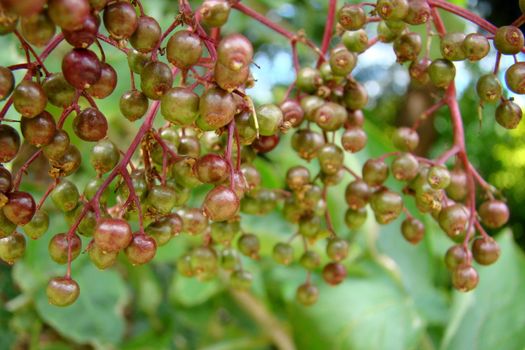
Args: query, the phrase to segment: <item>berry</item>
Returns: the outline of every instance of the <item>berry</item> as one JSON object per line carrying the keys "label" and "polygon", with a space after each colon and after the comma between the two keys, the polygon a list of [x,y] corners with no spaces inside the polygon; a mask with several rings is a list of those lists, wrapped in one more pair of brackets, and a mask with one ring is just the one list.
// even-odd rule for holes
{"label": "berry", "polygon": [[201,209],[195,208],[187,208],[178,212],[183,221],[183,231],[191,235],[198,235],[204,232],[208,226],[208,219],[203,213]]}
{"label": "berry", "polygon": [[461,292],[466,292],[470,291],[476,287],[479,281],[479,277],[477,272],[472,266],[466,265],[460,265],[453,271],[452,276],[452,283],[455,289]]}
{"label": "berry", "polygon": [[316,303],[319,297],[319,292],[318,288],[314,285],[308,282],[301,285],[297,288],[296,295],[296,300],[303,305],[308,306],[310,306]]}
{"label": "berry", "polygon": [[339,238],[334,238],[329,240],[326,249],[326,253],[329,258],[335,262],[339,262],[346,258],[348,254],[349,246],[347,241],[343,239]]}
{"label": "berry", "polygon": [[125,253],[128,259],[132,265],[141,265],[146,263],[152,260],[156,253],[156,243],[154,239],[144,234],[135,234],[129,245],[125,249]]}
{"label": "berry", "polygon": [[518,94],[525,94],[525,62],[517,62],[511,66],[506,70],[505,77],[506,84],[509,89],[514,92]]}
{"label": "berry", "polygon": [[124,93],[120,98],[119,102],[119,106],[120,110],[124,117],[130,121],[134,121],[139,119],[143,117],[146,113],[148,109],[149,105],[149,101],[147,97],[141,92],[137,90],[131,90]]}
{"label": "berry", "polygon": [[69,106],[73,103],[75,96],[75,90],[65,79],[62,73],[54,73],[47,77],[43,82],[42,87],[50,103],[58,107],[62,107],[64,108]]}
{"label": "berry", "polygon": [[290,127],[298,127],[302,122],[304,118],[304,112],[301,108],[300,104],[294,100],[286,99],[280,106],[283,116],[283,126]]}
{"label": "berry", "polygon": [[30,118],[37,116],[45,109],[47,102],[47,97],[41,85],[38,84],[29,80],[23,80],[18,84],[14,90],[12,98],[13,98],[13,104],[15,108],[23,117]]}
{"label": "berry", "polygon": [[417,159],[412,154],[408,153],[403,153],[394,159],[391,165],[391,170],[394,177],[395,178],[400,181],[410,181],[414,179],[418,175],[419,169],[419,163]]}
{"label": "berry", "polygon": [[344,92],[343,99],[346,107],[352,110],[357,110],[362,109],[367,106],[368,100],[368,95],[364,86],[353,80],[349,80],[344,88]]}
{"label": "berry", "polygon": [[444,208],[440,213],[438,221],[440,226],[450,238],[454,239],[460,239],[464,235],[466,231],[466,227],[469,219],[469,214],[467,209],[461,204],[454,204]]}
{"label": "berry", "polygon": [[41,237],[48,230],[49,226],[49,216],[45,211],[41,210],[37,210],[34,215],[30,222],[23,226],[25,234],[29,237],[35,240]]}
{"label": "berry", "polygon": [[513,55],[518,54],[524,45],[524,36],[520,29],[514,26],[504,26],[497,29],[494,39],[494,46],[500,53],[508,55]]}
{"label": "berry", "polygon": [[242,254],[249,257],[253,259],[258,259],[259,257],[260,243],[259,239],[256,235],[248,233],[243,233],[239,238],[237,243],[238,249]]}
{"label": "berry", "polygon": [[49,282],[46,289],[46,293],[48,298],[49,303],[56,306],[63,307],[68,306],[74,303],[78,298],[80,293],[80,289],[77,282],[67,277],[53,277]]}
{"label": "berry", "polygon": [[482,102],[490,103],[494,103],[499,101],[502,95],[502,86],[500,82],[497,77],[493,74],[487,74],[481,76],[478,80],[476,87],[477,94]]}
{"label": "berry", "polygon": [[79,29],[71,31],[63,30],[64,39],[71,45],[76,48],[87,48],[96,40],[96,36],[98,32],[100,23],[100,18],[96,15],[89,15],[84,21],[82,25]]}
{"label": "berry", "polygon": [[217,129],[226,125],[233,119],[236,111],[236,105],[232,95],[226,91],[216,87],[207,90],[202,94],[199,103],[199,111],[200,115],[199,119],[201,119],[213,129]]}
{"label": "berry", "polygon": [[337,285],[341,283],[345,278],[347,273],[346,268],[341,264],[336,262],[332,262],[324,266],[322,273],[323,278],[325,282],[331,285]]}
{"label": "berry", "polygon": [[15,129],[8,125],[4,124],[0,124],[0,163],[5,163],[9,162],[14,159],[18,152],[20,148],[20,137],[18,133]]}
{"label": "berry", "polygon": [[418,25],[426,23],[429,19],[431,15],[431,9],[427,2],[423,0],[414,0],[408,2],[408,12],[406,16],[403,20],[407,23],[413,25]]}
{"label": "berry", "polygon": [[92,107],[88,107],[80,112],[73,121],[73,130],[78,137],[83,140],[93,142],[98,141],[102,139],[106,136],[108,127],[108,123],[106,117],[97,109]]}
{"label": "berry", "polygon": [[401,232],[403,236],[406,240],[412,244],[417,244],[423,239],[425,231],[425,227],[421,221],[414,218],[407,218],[402,222],[401,227]]}
{"label": "berry", "polygon": [[51,198],[56,207],[57,207],[64,212],[70,211],[76,208],[80,198],[80,195],[77,188],[75,184],[67,180],[62,180],[54,189],[51,194]]}
{"label": "berry", "polygon": [[56,161],[61,159],[65,155],[69,148],[70,142],[69,136],[66,131],[60,130],[56,130],[55,134],[49,143],[42,148],[44,156],[50,160],[54,160]]}
{"label": "berry", "polygon": [[114,265],[117,259],[118,252],[105,252],[95,244],[92,244],[88,252],[90,260],[98,269],[103,270],[108,268]]}
{"label": "berry", "polygon": [[362,53],[368,48],[369,42],[368,36],[365,30],[361,29],[354,31],[346,31],[343,33],[342,40],[343,45],[350,51],[356,53]]}
{"label": "berry", "polygon": [[67,82],[74,87],[81,90],[87,89],[94,84],[101,78],[102,70],[102,66],[96,54],[88,49],[84,49],[76,48],[65,55],[62,61],[62,72]]}
{"label": "berry", "polygon": [[328,175],[332,175],[338,172],[342,168],[344,160],[344,153],[342,149],[334,144],[329,143],[320,147],[318,151],[318,158],[320,166],[322,172]]}
{"label": "berry", "polygon": [[507,129],[513,129],[517,128],[522,118],[523,113],[521,107],[517,104],[511,100],[506,100],[502,102],[497,108],[495,114],[497,123],[503,127]]}
{"label": "berry", "polygon": [[230,10],[230,6],[227,0],[205,0],[199,9],[199,13],[201,17],[202,22],[205,26],[212,27],[219,27],[223,25],[227,22],[229,15]]}
{"label": "berry", "polygon": [[233,72],[238,72],[248,67],[253,59],[253,47],[250,41],[244,36],[240,34],[230,34],[221,39],[217,48],[217,54],[218,62]]}
{"label": "berry", "polygon": [[30,144],[38,147],[43,146],[48,144],[52,141],[56,131],[56,125],[55,121],[50,113],[45,111],[33,118],[21,118],[21,128],[22,134],[27,142]]}
{"label": "berry", "polygon": [[507,205],[503,201],[497,200],[492,199],[484,202],[479,206],[478,212],[484,225],[490,228],[495,229],[499,228],[506,224],[509,218],[509,210]]}
{"label": "berry", "polygon": [[0,66],[0,101],[4,100],[6,98],[10,95],[13,90],[15,81],[14,76],[10,69],[6,68],[7,67]]}
{"label": "berry", "polygon": [[299,262],[300,262],[301,266],[308,270],[314,270],[318,268],[321,264],[321,258],[319,254],[314,251],[312,251],[306,250],[302,255]]}
{"label": "berry", "polygon": [[367,17],[365,12],[361,6],[359,6],[348,4],[346,4],[338,10],[337,14],[337,18],[338,22],[344,29],[349,30],[357,30],[362,28],[366,23]]}
{"label": "berry", "polygon": [[471,61],[478,61],[487,56],[490,50],[490,45],[488,39],[484,35],[476,33],[472,33],[467,35],[463,41],[462,46],[463,51],[467,59]]}
{"label": "berry", "polygon": [[461,61],[466,58],[466,54],[464,50],[464,46],[465,34],[458,32],[450,32],[445,35],[441,40],[441,52],[444,58],[451,61]]}
{"label": "berry", "polygon": [[26,247],[26,243],[25,239],[23,235],[17,232],[13,232],[13,233],[6,237],[0,238],[0,259],[5,262],[11,265],[17,261],[24,256]]}
{"label": "berry", "polygon": [[63,29],[69,31],[80,29],[90,13],[90,8],[88,0],[48,0],[48,11],[50,16],[54,23]]}
{"label": "berry", "polygon": [[464,171],[460,168],[456,168],[450,171],[450,183],[446,190],[447,196],[451,199],[457,201],[461,201],[466,197],[467,191],[467,177]]}
{"label": "berry", "polygon": [[347,112],[345,108],[341,105],[336,103],[331,102],[327,102],[314,110],[313,114],[313,118],[319,127],[325,131],[333,131],[337,130],[342,127],[347,118]]}
{"label": "berry", "polygon": [[191,90],[179,87],[168,89],[161,99],[161,112],[165,119],[170,122],[180,126],[189,126],[197,119],[199,111],[199,96]]}
{"label": "berry", "polygon": [[469,264],[472,258],[472,253],[462,245],[454,245],[447,250],[445,257],[445,265],[450,271],[454,271],[458,266]]}
{"label": "berry", "polygon": [[148,191],[147,200],[150,207],[149,209],[152,213],[164,215],[170,213],[176,204],[176,197],[175,189],[170,186],[164,185],[155,185]]}
{"label": "berry", "polygon": [[415,61],[418,57],[421,50],[422,45],[421,40],[421,36],[417,33],[412,32],[401,35],[394,42],[394,51],[396,55],[398,63],[402,63],[408,61]]}
{"label": "berry", "polygon": [[53,37],[55,33],[55,25],[52,21],[48,14],[48,11],[45,10],[27,17],[22,17],[20,22],[21,26],[21,33],[28,42],[33,45],[38,47],[42,47],[46,45]]}
{"label": "berry", "polygon": [[237,196],[233,190],[225,186],[220,185],[211,190],[205,197],[203,205],[203,210],[208,218],[213,221],[224,221],[233,218],[238,212],[240,204]]}
{"label": "berry", "polygon": [[259,131],[260,135],[267,136],[271,136],[276,134],[283,121],[283,114],[280,108],[273,104],[265,104],[258,107],[256,113],[257,118],[259,127]]}
{"label": "berry", "polygon": [[193,249],[191,253],[191,259],[190,263],[191,269],[200,279],[205,280],[209,279],[215,276],[217,272],[218,266],[218,260],[216,252],[212,248],[206,247],[198,247]]}
{"label": "berry", "polygon": [[131,243],[133,235],[132,236],[131,228],[125,220],[109,218],[103,218],[98,221],[94,234],[94,243],[104,252],[117,252],[127,247]]}
{"label": "berry", "polygon": [[133,34],[130,38],[130,43],[137,51],[145,53],[151,52],[155,48],[159,41],[161,37],[162,33],[159,23],[152,17],[146,16],[142,16],[138,18],[138,22],[137,27]]}
{"label": "berry", "polygon": [[368,185],[372,186],[376,186],[380,185],[385,182],[389,174],[389,170],[387,164],[381,159],[370,159],[365,162],[362,169],[363,179]]}
{"label": "berry", "polygon": [[138,17],[133,6],[129,2],[121,1],[110,3],[104,10],[103,21],[106,28],[112,37],[117,40],[127,39],[131,37],[137,28],[139,23]]}
{"label": "berry", "polygon": [[76,259],[80,253],[81,247],[81,241],[78,235],[74,234],[70,236],[65,233],[61,233],[54,236],[50,241],[48,247],[49,254],[52,260],[59,264],[66,264],[68,261],[69,251],[71,251],[71,261]]}
{"label": "berry", "polygon": [[334,75],[341,76],[345,76],[351,73],[355,67],[357,62],[357,56],[352,52],[348,51],[344,45],[339,45],[330,50],[330,57],[329,62],[331,70]]}
{"label": "berry", "polygon": [[443,189],[447,187],[450,183],[450,174],[447,168],[443,166],[432,166],[429,170],[427,177],[428,182],[433,189]]}
{"label": "berry", "polygon": [[90,154],[90,162],[94,169],[96,170],[98,174],[103,174],[108,172],[116,166],[120,158],[120,154],[118,149],[113,142],[107,139],[104,139],[96,143]]}
{"label": "berry", "polygon": [[302,67],[297,74],[296,83],[298,89],[304,92],[309,93],[314,93],[317,89],[322,84],[322,80],[321,73],[317,70],[313,68],[307,67]]}
{"label": "berry", "polygon": [[354,210],[364,208],[368,202],[370,198],[372,193],[367,183],[361,180],[356,180],[349,183],[346,188],[345,194],[345,198],[347,203],[350,208]]}
{"label": "berry", "polygon": [[408,14],[409,6],[407,0],[377,0],[376,11],[380,17],[385,20],[401,20],[405,18]]}
{"label": "berry", "polygon": [[150,58],[147,54],[143,53],[140,52],[134,49],[129,50],[127,57],[128,63],[128,64],[130,68],[134,73],[141,74],[143,69],[146,64],[150,62]]}
{"label": "berry", "polygon": [[479,264],[484,265],[490,265],[496,262],[500,255],[500,249],[498,243],[493,239],[489,237],[485,238],[480,238],[473,241],[472,248],[472,253],[474,258]]}
{"label": "berry", "polygon": [[454,81],[456,73],[456,69],[453,63],[446,59],[437,59],[432,62],[428,68],[428,71],[430,79],[435,86],[441,88],[446,88]]}
{"label": "berry", "polygon": [[219,183],[224,181],[228,178],[230,170],[229,163],[222,157],[218,155],[210,153],[199,158],[196,162],[194,166],[194,172],[201,182],[206,183]]}
{"label": "berry", "polygon": [[285,265],[289,265],[293,261],[294,253],[293,247],[288,243],[284,243],[280,242],[273,247],[273,251],[272,255],[274,260],[280,264]]}
{"label": "berry", "polygon": [[402,198],[399,194],[386,189],[383,189],[373,194],[371,198],[370,203],[371,207],[374,212],[377,221],[381,224],[386,224],[396,219],[401,213],[404,207]]}
{"label": "berry", "polygon": [[33,198],[29,193],[20,191],[14,191],[7,194],[8,201],[3,207],[3,212],[8,220],[12,222],[17,225],[24,225],[30,222],[36,210],[36,205]]}
{"label": "berry", "polygon": [[59,176],[68,176],[75,172],[80,166],[82,159],[81,154],[77,147],[73,145],[69,145],[65,152],[60,158],[56,159],[50,159],[51,164],[53,168],[52,171],[55,175],[55,173]]}
{"label": "berry", "polygon": [[201,40],[198,35],[187,30],[181,30],[172,35],[168,41],[166,49],[166,54],[168,61],[178,68],[185,69],[189,68],[198,62],[202,55],[203,49],[203,45]]}
{"label": "berry", "polygon": [[155,100],[160,100],[163,94],[172,87],[173,81],[173,75],[169,66],[163,62],[153,61],[144,65],[141,74],[141,91],[149,98]]}
{"label": "berry", "polygon": [[99,99],[103,99],[111,95],[115,88],[117,83],[117,73],[113,67],[106,63],[101,63],[101,73],[100,77],[97,82],[88,88],[87,91],[91,96]]}
{"label": "berry", "polygon": [[286,176],[286,183],[289,188],[294,191],[298,191],[304,188],[310,181],[310,173],[308,169],[302,166],[295,166],[288,169]]}

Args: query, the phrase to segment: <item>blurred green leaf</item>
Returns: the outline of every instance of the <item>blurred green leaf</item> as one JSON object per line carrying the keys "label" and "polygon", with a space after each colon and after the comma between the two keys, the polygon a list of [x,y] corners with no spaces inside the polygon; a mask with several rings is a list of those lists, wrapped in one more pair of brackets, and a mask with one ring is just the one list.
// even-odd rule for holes
{"label": "blurred green leaf", "polygon": [[224,286],[220,283],[218,279],[214,279],[209,281],[200,281],[195,278],[189,278],[176,274],[170,287],[169,294],[169,298],[172,302],[180,304],[187,307],[195,306],[204,303],[213,296],[221,291]]}
{"label": "blurred green leaf", "polygon": [[320,288],[320,297],[318,303],[311,307],[303,307],[293,300],[290,304],[290,319],[293,327],[296,344],[298,349],[316,349],[349,350],[353,349],[396,350],[416,349],[423,334],[423,321],[418,315],[411,299],[385,272],[381,273],[378,268],[369,278],[361,279],[351,278],[335,288],[324,285]]}
{"label": "blurred green leaf", "polygon": [[498,241],[501,247],[502,254],[499,260],[493,266],[477,268],[480,276],[480,282],[476,289],[469,293],[455,293],[451,319],[450,318],[441,349],[446,350],[491,350],[495,349],[516,350],[521,350],[525,348],[525,334],[523,330],[525,323],[525,300],[522,295],[525,288],[525,257],[523,253],[514,242],[510,230],[500,234]]}

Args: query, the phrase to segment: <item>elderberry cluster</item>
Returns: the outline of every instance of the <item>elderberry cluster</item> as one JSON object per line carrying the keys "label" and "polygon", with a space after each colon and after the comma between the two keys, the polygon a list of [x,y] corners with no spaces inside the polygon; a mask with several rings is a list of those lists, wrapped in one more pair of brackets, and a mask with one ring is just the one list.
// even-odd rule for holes
{"label": "elderberry cluster", "polygon": [[[320,57],[317,66],[301,66],[294,49],[296,79],[282,102],[256,106],[245,91],[256,83],[250,72],[254,51],[250,40],[240,33],[221,34],[233,8],[276,30],[276,25],[237,1],[205,0],[194,11],[186,0],[179,1],[179,13],[164,31],[155,18],[146,15],[139,0],[1,0],[0,5],[0,35],[13,34],[19,41],[28,61],[0,69],[0,100],[5,100],[0,116],[0,259],[12,264],[23,256],[27,238],[36,239],[53,230],[48,253],[56,263],[67,265],[65,276],[51,278],[46,291],[51,304],[67,307],[78,299],[80,288],[72,277],[71,264],[85,248],[93,264],[102,270],[113,266],[122,252],[133,266],[152,261],[158,248],[182,234],[203,238],[176,261],[181,275],[206,280],[217,277],[220,269],[227,272],[233,288],[250,288],[253,275],[242,266],[242,256],[259,260],[260,237],[243,230],[241,214],[264,216],[278,208],[286,220],[296,225],[296,231],[273,247],[273,259],[284,266],[297,262],[308,271],[306,282],[297,288],[297,300],[306,306],[317,302],[319,291],[309,275],[319,269],[326,284],[341,284],[347,273],[344,263],[350,243],[335,232],[327,205],[328,188],[340,184],[348,172],[353,177],[344,194],[347,205],[344,221],[349,230],[358,230],[371,212],[378,224],[387,224],[404,215],[399,232],[413,245],[424,239],[425,225],[405,208],[407,197],[413,197],[420,213],[431,215],[456,244],[447,251],[445,260],[455,288],[466,292],[477,286],[478,276],[471,259],[485,266],[499,259],[499,246],[482,228],[501,228],[510,216],[504,200],[483,180],[469,162],[460,129],[451,150],[434,161],[414,154],[419,142],[418,126],[397,128],[391,138],[398,151],[365,161],[360,176],[345,165],[345,158],[364,149],[367,143],[363,111],[369,99],[365,88],[352,75],[361,54],[377,42],[391,43],[398,62],[406,65],[414,83],[434,86],[439,97],[428,115],[447,105],[455,124],[462,124],[454,90],[455,60],[479,61],[488,55],[492,39],[498,55],[495,72],[481,76],[476,87],[481,104],[498,103],[495,119],[505,128],[516,128],[523,114],[512,98],[506,99],[497,76],[500,55],[514,55],[524,49],[523,33],[515,26],[496,28],[493,36],[485,33],[444,33],[437,9],[444,6],[440,0],[379,0],[375,3],[347,4],[327,17],[328,30],[320,49],[308,39],[278,29],[293,45],[304,44]],[[108,138],[109,121],[95,101],[109,97],[118,85],[117,72],[105,59],[104,45],[111,45],[126,55],[132,84],[120,98],[118,108],[122,117],[138,126],[135,136],[124,149]],[[302,160],[318,163],[316,174],[299,163],[286,171],[286,188],[264,188],[254,159],[275,149],[284,133],[291,133],[291,148]],[[50,185],[37,204],[31,194],[19,190],[25,170],[40,156],[48,160]],[[83,161],[76,140],[93,143],[88,162],[98,175],[81,188],[66,178],[78,170]],[[507,89],[518,94],[525,93],[525,64],[517,62],[505,72]],[[43,205],[48,197],[69,224],[69,232],[55,232]],[[69,45],[59,72],[49,72],[43,62],[63,40]],[[25,143],[34,146],[34,152],[12,177],[10,162],[19,155],[21,131]],[[430,59],[430,39],[438,37],[442,56]],[[384,185],[390,174],[405,185],[401,193]],[[194,194],[204,189],[206,193],[198,207],[189,205]],[[412,28],[419,25],[427,26],[427,44]],[[325,247],[327,263],[313,246],[321,240]],[[302,253],[296,256],[293,239],[302,240]],[[25,77],[17,82],[12,71],[26,69]],[[370,40],[370,23],[378,23],[376,36]],[[60,115],[50,113],[50,105],[63,109]],[[153,123],[158,114],[164,119],[161,127]],[[70,122],[74,138],[63,127]],[[477,193],[483,202],[476,207]],[[452,167],[445,163],[455,156]],[[333,28],[338,38],[331,41]]]}

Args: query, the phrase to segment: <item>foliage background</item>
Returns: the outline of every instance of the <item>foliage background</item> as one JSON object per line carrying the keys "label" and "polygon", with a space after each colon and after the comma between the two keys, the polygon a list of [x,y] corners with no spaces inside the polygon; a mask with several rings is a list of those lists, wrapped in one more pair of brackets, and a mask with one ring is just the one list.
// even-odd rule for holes
{"label": "foliage background", "polygon": [[[479,65],[461,65],[458,82],[470,156],[483,175],[507,195],[512,213],[509,229],[494,233],[501,245],[502,255],[498,264],[480,269],[480,284],[474,292],[463,294],[452,291],[442,257],[451,243],[432,221],[424,218],[428,228],[425,240],[415,248],[405,242],[399,232],[399,221],[381,228],[370,219],[359,232],[349,232],[342,223],[344,200],[339,194],[344,185],[330,190],[329,201],[338,233],[352,242],[351,256],[346,263],[350,273],[346,281],[336,288],[327,287],[319,280],[321,295],[319,302],[308,309],[294,301],[295,288],[305,279],[305,272],[296,266],[284,268],[265,258],[256,263],[245,262],[256,278],[250,295],[235,294],[220,280],[202,283],[177,275],[175,260],[193,241],[181,236],[159,250],[153,264],[133,268],[123,260],[113,269],[101,272],[91,265],[85,255],[73,262],[73,273],[82,290],[78,303],[64,310],[49,305],[45,295],[45,286],[50,276],[63,273],[64,267],[53,264],[46,251],[52,234],[66,230],[66,223],[50,204],[46,207],[53,217],[49,233],[38,241],[29,242],[25,258],[15,266],[0,265],[0,296],[4,306],[0,311],[0,349],[204,349],[209,350],[272,349],[271,336],[280,330],[289,331],[297,349],[400,349],[443,349],[452,350],[489,349],[516,350],[525,348],[525,300],[521,297],[525,286],[525,259],[522,249],[525,243],[523,231],[525,188],[520,184],[525,174],[525,125],[509,133],[495,125],[491,107],[484,111],[483,127],[479,127],[473,78],[492,67],[494,57],[488,57]],[[388,139],[393,125],[407,123],[406,113],[411,101],[403,94],[411,91],[405,68],[395,64],[395,58],[389,46],[379,45],[361,59],[356,75],[370,91],[371,101],[366,112],[369,147],[356,156],[346,155],[347,165],[358,171],[365,159],[387,152],[391,147]],[[252,40],[258,52],[255,61],[261,69],[253,68],[258,84],[250,93],[259,102],[278,99],[294,77],[288,44],[279,36],[240,14],[233,11],[224,32],[241,31]],[[327,1],[246,0],[249,5],[293,30],[304,29],[308,36],[319,42],[323,32]],[[119,84],[112,96],[98,104],[110,119],[112,139],[123,145],[127,144],[140,123],[131,124],[119,115],[117,106],[119,95],[130,86],[125,57],[108,47],[105,52],[119,74]],[[290,236],[294,230],[276,211],[268,218],[244,217],[243,230],[258,234],[262,241],[264,256],[269,256],[273,244]],[[267,187],[280,187],[286,168],[303,162],[290,151],[288,135],[274,152],[256,161]],[[445,111],[432,119],[423,138],[432,141],[421,152],[437,154],[451,143],[451,126]],[[470,3],[499,26],[510,22],[517,11],[517,1],[499,2],[496,6],[515,6],[509,10],[493,11],[489,2]],[[143,1],[148,13],[158,19],[165,28],[177,13],[173,0]],[[23,57],[13,38],[0,36],[0,64],[7,65],[22,61]],[[45,187],[42,165],[36,163],[26,181],[26,190],[41,194]],[[73,178],[80,188],[94,173],[84,164]],[[444,16],[449,30],[475,30],[452,16]],[[52,70],[59,70],[60,59],[68,48],[62,44],[49,61]],[[302,64],[312,63],[315,58],[308,50],[300,50]],[[84,159],[88,158],[90,146],[77,141],[82,147]],[[464,0],[454,0],[458,5],[469,6]],[[512,63],[504,58],[503,67]]]}

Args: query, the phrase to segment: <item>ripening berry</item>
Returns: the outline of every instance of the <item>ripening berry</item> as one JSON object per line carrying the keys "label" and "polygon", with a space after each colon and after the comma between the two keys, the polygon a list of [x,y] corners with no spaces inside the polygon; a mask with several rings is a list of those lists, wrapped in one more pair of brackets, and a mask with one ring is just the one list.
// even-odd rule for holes
{"label": "ripening berry", "polygon": [[497,242],[493,238],[489,237],[485,238],[479,238],[474,240],[472,244],[472,254],[474,258],[479,264],[484,265],[490,265],[496,262],[500,255],[500,248]]}
{"label": "ripening berry", "polygon": [[325,282],[331,285],[338,285],[343,281],[347,274],[346,268],[341,264],[337,262],[332,262],[324,266],[322,273],[323,278]]}
{"label": "ripening berry", "polygon": [[203,24],[208,27],[219,27],[223,25],[227,22],[229,16],[230,8],[230,3],[226,0],[205,0],[199,9],[199,13]]}
{"label": "ripening berry", "polygon": [[132,235],[131,228],[127,222],[123,219],[103,218],[98,221],[94,234],[94,238],[95,244],[105,252],[117,252],[127,247],[130,243],[132,239]]}
{"label": "ripening berry", "polygon": [[514,26],[504,26],[497,29],[494,39],[494,45],[498,51],[504,54],[509,55],[513,55],[518,54],[524,45],[524,36],[521,30]]}
{"label": "ripening berry", "polygon": [[349,30],[357,30],[362,28],[366,23],[367,17],[365,12],[362,7],[350,4],[346,4],[338,10],[337,14],[337,18],[338,22],[344,29]]}
{"label": "ripening berry", "polygon": [[463,41],[463,50],[467,59],[471,61],[478,61],[482,59],[487,56],[490,50],[490,45],[488,39],[484,35],[476,33],[472,33],[467,35]]}
{"label": "ripening berry", "polygon": [[273,253],[272,255],[274,260],[280,264],[285,265],[289,265],[293,261],[294,255],[294,251],[291,245],[288,243],[278,242],[273,248]]}
{"label": "ripening berry", "polygon": [[479,206],[478,212],[481,218],[482,222],[485,226],[490,228],[495,229],[499,228],[506,224],[509,218],[509,211],[508,207],[505,202],[498,200],[493,199],[484,202]]}
{"label": "ripening berry", "polygon": [[395,147],[400,150],[405,152],[409,152],[414,151],[417,147],[419,143],[419,137],[418,132],[407,127],[401,127],[396,129],[392,136],[392,141]]}
{"label": "ripening berry", "polygon": [[301,285],[297,288],[296,295],[296,300],[301,304],[306,306],[310,306],[316,303],[319,297],[319,292],[318,288],[314,285],[308,282]]}
{"label": "ripening berry", "polygon": [[422,47],[421,36],[417,33],[411,32],[402,35],[395,40],[393,47],[397,58],[397,62],[402,63],[409,61],[415,61],[418,57]]}
{"label": "ripening berry", "polygon": [[419,220],[411,217],[404,220],[401,225],[401,232],[403,236],[409,243],[413,244],[417,244],[424,238],[425,228],[422,222]]}
{"label": "ripening berry", "polygon": [[0,239],[0,259],[8,264],[12,265],[17,261],[24,256],[26,248],[26,244],[25,237],[21,234],[17,232],[13,232],[13,233],[7,236]]}
{"label": "ripening berry", "polygon": [[441,88],[446,88],[454,81],[456,73],[456,69],[454,65],[450,60],[444,59],[436,59],[429,65],[428,71],[430,79],[435,86]]}
{"label": "ripening berry", "polygon": [[413,0],[408,2],[408,12],[406,16],[403,20],[407,23],[413,25],[418,25],[426,23],[429,19],[431,15],[431,8],[426,0]]}
{"label": "ripening berry", "polygon": [[82,244],[81,240],[79,236],[75,234],[70,235],[66,233],[59,233],[52,237],[49,243],[48,247],[48,251],[50,256],[52,260],[59,264],[66,264],[69,259],[69,250],[71,253],[71,261],[76,259],[80,253]]}
{"label": "ripening berry", "polygon": [[53,277],[49,282],[46,289],[46,293],[48,298],[49,303],[56,306],[63,307],[68,306],[74,303],[78,298],[80,293],[80,289],[77,282],[67,277]]}
{"label": "ripening berry", "polygon": [[499,101],[502,95],[502,86],[498,78],[494,74],[490,73],[489,74],[483,75],[479,78],[476,86],[476,90],[481,102],[491,103],[495,103]]}
{"label": "ripening berry", "polygon": [[479,277],[477,272],[472,266],[468,265],[461,265],[454,269],[452,276],[452,283],[455,289],[461,292],[467,292],[473,290],[477,285],[479,281]]}
{"label": "ripening berry", "polygon": [[507,129],[513,129],[517,128],[522,118],[523,113],[521,107],[517,104],[511,100],[506,100],[502,102],[497,108],[495,117],[498,124]]}
{"label": "ripening berry", "polygon": [[470,264],[470,262],[472,259],[472,254],[470,250],[466,249],[462,244],[458,244],[450,247],[447,251],[444,258],[446,267],[451,271],[454,271],[458,266]]}
{"label": "ripening berry", "polygon": [[104,9],[103,18],[104,25],[110,34],[110,36],[117,40],[127,39],[131,37],[138,27],[139,22],[137,14],[133,6],[129,2],[123,1],[118,1],[110,4]]}
{"label": "ripening berry", "polygon": [[258,259],[259,257],[260,243],[259,239],[256,235],[248,233],[243,233],[239,238],[237,245],[240,252],[244,255],[249,257],[253,259]]}
{"label": "ripening berry", "polygon": [[382,19],[395,21],[396,20],[403,20],[408,14],[409,9],[409,5],[407,0],[377,0],[376,10],[378,14]]}
{"label": "ripening berry", "polygon": [[326,248],[326,253],[329,258],[334,261],[339,262],[343,260],[348,256],[349,246],[348,242],[346,240],[339,238],[333,238],[328,241]]}
{"label": "ripening berry", "polygon": [[439,215],[438,221],[440,226],[447,235],[454,240],[459,238],[465,234],[467,227],[466,228],[470,215],[466,207],[461,204],[453,204],[442,209]]}
{"label": "ripening berry", "polygon": [[440,46],[443,57],[448,60],[453,61],[461,61],[466,59],[466,55],[463,44],[466,37],[464,33],[458,32],[450,32],[445,35],[441,40]]}
{"label": "ripening berry", "polygon": [[251,287],[253,280],[253,276],[251,272],[242,269],[238,269],[234,271],[233,271],[230,277],[230,285],[233,289],[242,290],[247,290]]}
{"label": "ripening berry", "polygon": [[377,158],[379,159],[371,159],[367,160],[363,166],[362,172],[363,176],[363,180],[370,186],[377,186],[383,184],[386,180],[388,178],[389,170],[387,165],[383,159]]}
{"label": "ripening berry", "polygon": [[157,248],[155,240],[151,237],[147,235],[143,234],[134,234],[133,238],[129,244],[125,249],[125,253],[129,261],[133,265],[141,265],[146,263],[152,260],[156,253]]}
{"label": "ripening berry", "polygon": [[427,176],[427,180],[430,186],[434,189],[445,189],[450,183],[450,173],[446,167],[437,165],[430,168]]}
{"label": "ripening berry", "polygon": [[505,73],[505,79],[507,87],[512,91],[518,94],[525,94],[525,62],[517,62],[508,68]]}

